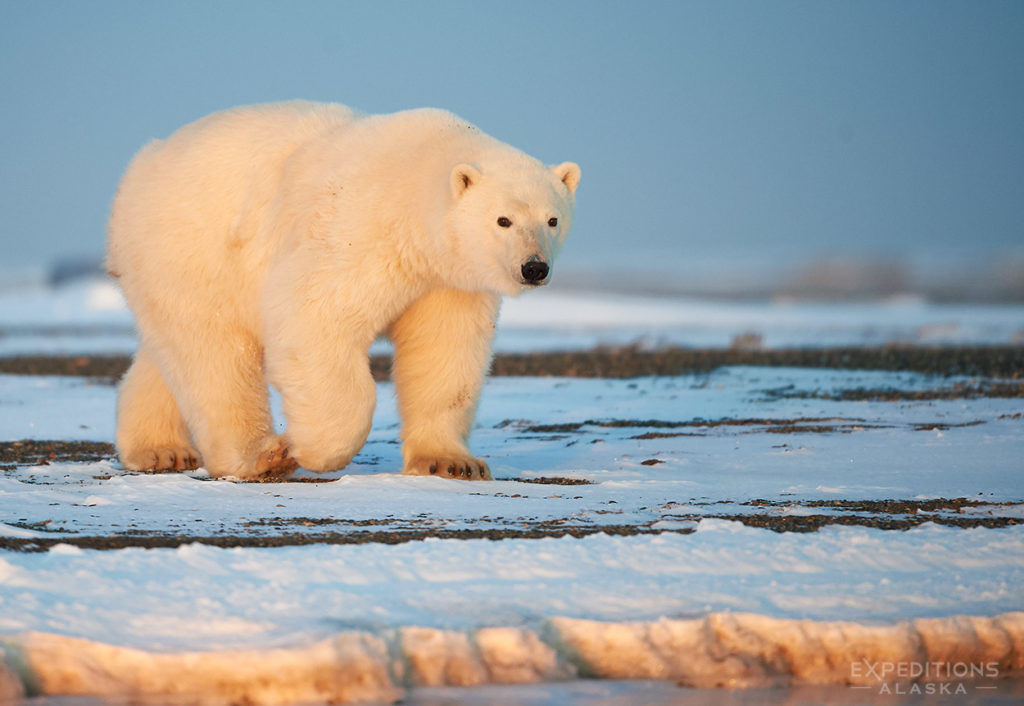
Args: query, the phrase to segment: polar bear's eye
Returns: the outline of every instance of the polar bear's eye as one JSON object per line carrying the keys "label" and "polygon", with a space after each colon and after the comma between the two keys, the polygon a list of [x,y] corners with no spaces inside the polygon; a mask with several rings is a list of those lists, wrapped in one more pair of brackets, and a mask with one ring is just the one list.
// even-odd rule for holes
{"label": "polar bear's eye", "polygon": [[547,223],[549,227],[556,227],[558,223],[558,219],[555,217],[553,217],[549,219]]}
{"label": "polar bear's eye", "polygon": [[508,228],[512,225],[512,221],[508,218],[503,216],[497,219],[497,223],[500,227],[504,228]]}

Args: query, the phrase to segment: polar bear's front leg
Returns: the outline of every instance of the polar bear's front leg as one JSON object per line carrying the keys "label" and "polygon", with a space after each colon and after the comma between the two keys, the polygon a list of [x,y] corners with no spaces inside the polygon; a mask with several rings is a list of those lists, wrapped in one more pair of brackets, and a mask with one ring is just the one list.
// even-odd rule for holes
{"label": "polar bear's front leg", "polygon": [[370,430],[376,398],[376,388],[370,372],[366,347],[353,345],[342,335],[328,328],[309,329],[310,321],[303,323],[300,316],[278,329],[267,339],[266,356],[268,378],[281,394],[284,413],[288,424],[287,434],[290,453],[302,468],[318,472],[343,469],[364,445]]}
{"label": "polar bear's front leg", "polygon": [[467,443],[481,389],[490,363],[491,347],[499,304],[498,295],[447,289],[434,290],[412,304],[392,326],[390,333],[395,346],[393,373],[402,420],[404,473],[414,475],[435,475],[466,480],[490,480],[492,476],[486,463],[472,455]]}
{"label": "polar bear's front leg", "polygon": [[328,351],[304,350],[282,356],[272,363],[268,355],[268,365],[273,383],[281,394],[284,413],[287,420],[291,454],[302,468],[318,472],[343,469],[364,445],[370,431],[376,396],[375,384],[370,373],[366,352],[333,349]]}

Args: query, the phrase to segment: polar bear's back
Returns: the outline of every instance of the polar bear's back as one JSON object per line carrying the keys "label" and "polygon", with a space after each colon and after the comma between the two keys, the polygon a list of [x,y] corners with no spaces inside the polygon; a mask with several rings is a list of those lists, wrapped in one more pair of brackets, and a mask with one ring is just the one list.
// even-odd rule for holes
{"label": "polar bear's back", "polygon": [[[182,127],[166,139],[152,141],[136,154],[124,175],[115,198],[108,228],[108,268],[126,284],[132,279],[141,278],[181,282],[184,274],[208,280],[221,276],[217,269],[254,265],[231,258],[231,249],[253,237],[259,220],[282,177],[288,157],[300,145],[330,131],[340,129],[355,119],[355,113],[343,105],[293,101],[235,108],[214,113]],[[174,263],[180,263],[188,272],[177,272]],[[160,273],[150,263],[160,263]]]}
{"label": "polar bear's back", "polygon": [[234,108],[213,113],[179,129],[168,138],[153,140],[136,154],[122,179],[117,201],[127,201],[137,189],[155,191],[174,183],[173,191],[177,192],[190,185],[199,188],[215,185],[222,197],[232,184],[243,182],[254,175],[279,176],[285,160],[300,145],[332,130],[336,130],[355,119],[356,113],[345,106],[301,101],[291,101]]}
{"label": "polar bear's back", "polygon": [[517,149],[485,133],[464,119],[446,110],[435,108],[417,108],[392,113],[360,116],[347,127],[338,143],[339,159],[352,163],[359,170],[379,163],[389,169],[415,160],[417,171],[436,177],[430,167],[443,167],[442,180],[446,180],[448,171],[457,163],[478,161],[496,157],[505,161],[539,164],[536,160]]}
{"label": "polar bear's back", "polygon": [[112,207],[108,230],[107,269],[120,280],[124,292],[137,315],[145,309],[155,318],[172,316],[174,311],[205,311],[214,303],[256,326],[253,305],[268,255],[267,248],[251,246],[285,171],[287,160],[298,146],[332,130],[342,129],[356,116],[345,106],[297,101],[237,108],[215,113],[180,129],[166,139],[150,142],[134,157],[121,182]]}

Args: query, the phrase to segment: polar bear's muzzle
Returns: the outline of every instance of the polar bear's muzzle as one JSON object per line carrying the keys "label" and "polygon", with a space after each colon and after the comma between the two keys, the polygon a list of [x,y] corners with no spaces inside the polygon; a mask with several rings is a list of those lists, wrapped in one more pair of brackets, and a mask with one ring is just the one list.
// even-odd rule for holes
{"label": "polar bear's muzzle", "polygon": [[538,256],[531,256],[521,267],[521,272],[524,285],[525,284],[537,286],[546,283],[550,270],[549,265]]}

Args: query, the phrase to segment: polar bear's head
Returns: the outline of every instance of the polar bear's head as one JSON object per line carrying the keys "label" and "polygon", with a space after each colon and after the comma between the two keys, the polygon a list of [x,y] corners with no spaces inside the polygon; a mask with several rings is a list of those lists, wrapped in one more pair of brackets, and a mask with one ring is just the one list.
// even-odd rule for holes
{"label": "polar bear's head", "polygon": [[575,192],[580,179],[580,168],[575,163],[567,162],[551,167],[525,160],[517,164],[492,167],[464,163],[456,165],[450,174],[452,205],[448,220],[448,234],[459,262],[455,268],[460,286],[515,296],[527,288],[546,284],[550,281],[553,261],[561,249],[572,225]]}

